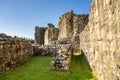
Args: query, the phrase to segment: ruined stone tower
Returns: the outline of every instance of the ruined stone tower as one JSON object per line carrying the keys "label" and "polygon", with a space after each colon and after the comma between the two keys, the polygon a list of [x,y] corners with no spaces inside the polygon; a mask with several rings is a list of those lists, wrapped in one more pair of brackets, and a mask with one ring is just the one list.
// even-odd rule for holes
{"label": "ruined stone tower", "polygon": [[35,44],[42,45],[44,45],[44,40],[45,32],[47,28],[48,27],[40,27],[36,26],[35,29]]}

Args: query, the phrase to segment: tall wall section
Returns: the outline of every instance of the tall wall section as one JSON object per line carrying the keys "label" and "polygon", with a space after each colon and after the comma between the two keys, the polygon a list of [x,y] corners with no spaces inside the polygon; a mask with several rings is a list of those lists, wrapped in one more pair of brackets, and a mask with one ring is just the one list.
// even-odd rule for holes
{"label": "tall wall section", "polygon": [[71,37],[73,33],[73,23],[72,25],[73,21],[73,11],[72,10],[68,12],[63,15],[59,18],[58,26],[59,30],[59,34],[58,39],[67,37]]}
{"label": "tall wall section", "polygon": [[120,0],[92,0],[92,2],[88,25],[87,25],[82,33],[80,33],[80,47],[81,49],[84,53],[92,69],[97,76],[99,80],[120,80]]}
{"label": "tall wall section", "polygon": [[61,16],[59,20],[58,26],[59,30],[59,34],[58,39],[69,37],[73,43],[74,51],[77,52],[75,51],[80,51],[79,44],[79,34],[82,33],[80,32],[84,30],[84,28],[88,21],[88,16],[90,15],[86,14],[82,14],[80,15],[74,14],[72,10],[68,12]]}
{"label": "tall wall section", "polygon": [[28,61],[33,53],[32,52],[32,47],[31,43],[27,40],[20,38],[16,38],[18,37],[14,38],[10,37],[12,36],[8,36],[5,34],[1,34],[0,32],[0,73],[4,72],[13,68],[20,65],[25,62]]}
{"label": "tall wall section", "polygon": [[48,27],[40,27],[36,26],[35,29],[35,43],[39,45],[44,45],[45,32],[47,28]]}
{"label": "tall wall section", "polygon": [[47,27],[49,28],[45,31],[45,35],[44,44],[47,45],[48,45],[53,41],[57,40],[58,38],[59,31],[58,28],[51,27]]}

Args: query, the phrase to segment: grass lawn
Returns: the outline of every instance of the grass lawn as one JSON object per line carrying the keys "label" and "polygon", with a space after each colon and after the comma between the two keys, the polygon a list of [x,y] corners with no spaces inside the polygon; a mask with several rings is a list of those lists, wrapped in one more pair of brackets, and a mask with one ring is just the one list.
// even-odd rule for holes
{"label": "grass lawn", "polygon": [[8,71],[2,74],[0,74],[0,80],[97,80],[93,74],[92,73],[88,66],[85,62],[81,56],[73,56],[72,63],[71,62],[70,72],[68,73],[60,71],[51,71],[49,70],[50,64],[52,57],[45,56],[47,57],[39,56],[35,56],[33,57],[32,57],[30,61],[26,63],[21,66],[14,69],[10,71]]}

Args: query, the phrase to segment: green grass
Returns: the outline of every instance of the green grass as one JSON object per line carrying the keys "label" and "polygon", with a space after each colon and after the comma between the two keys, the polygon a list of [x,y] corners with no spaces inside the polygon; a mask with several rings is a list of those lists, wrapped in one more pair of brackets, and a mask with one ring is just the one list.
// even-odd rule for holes
{"label": "green grass", "polygon": [[72,54],[76,56],[82,55],[81,54],[80,52],[76,52]]}
{"label": "green grass", "polygon": [[73,56],[71,65],[70,70],[71,75],[72,73],[73,79],[74,80],[97,80],[97,79],[93,73],[90,68],[86,63],[82,56],[80,55],[78,56]]}
{"label": "green grass", "polygon": [[41,56],[36,56],[32,57],[30,61],[26,63],[21,66],[14,69],[10,71],[8,71],[2,74],[0,74],[0,80],[97,80],[93,75],[91,71],[88,66],[87,66],[85,62],[81,56],[75,56],[73,57],[70,69],[70,72],[68,73],[60,71],[51,71],[49,70],[50,64],[52,57],[48,57],[48,56],[45,57]]}

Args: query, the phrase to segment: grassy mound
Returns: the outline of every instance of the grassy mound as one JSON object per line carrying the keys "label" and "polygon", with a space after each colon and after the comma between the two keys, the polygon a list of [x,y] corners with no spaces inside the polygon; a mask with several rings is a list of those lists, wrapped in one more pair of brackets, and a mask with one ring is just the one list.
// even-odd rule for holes
{"label": "grassy mound", "polygon": [[19,67],[18,67],[11,71],[8,71],[2,74],[0,74],[0,80],[97,80],[93,75],[87,64],[85,62],[81,56],[75,56],[73,57],[70,69],[70,72],[69,73],[58,71],[51,71],[49,70],[50,64],[52,57],[45,56],[47,57],[39,56],[34,56],[36,57],[32,57],[30,61],[26,63]]}

